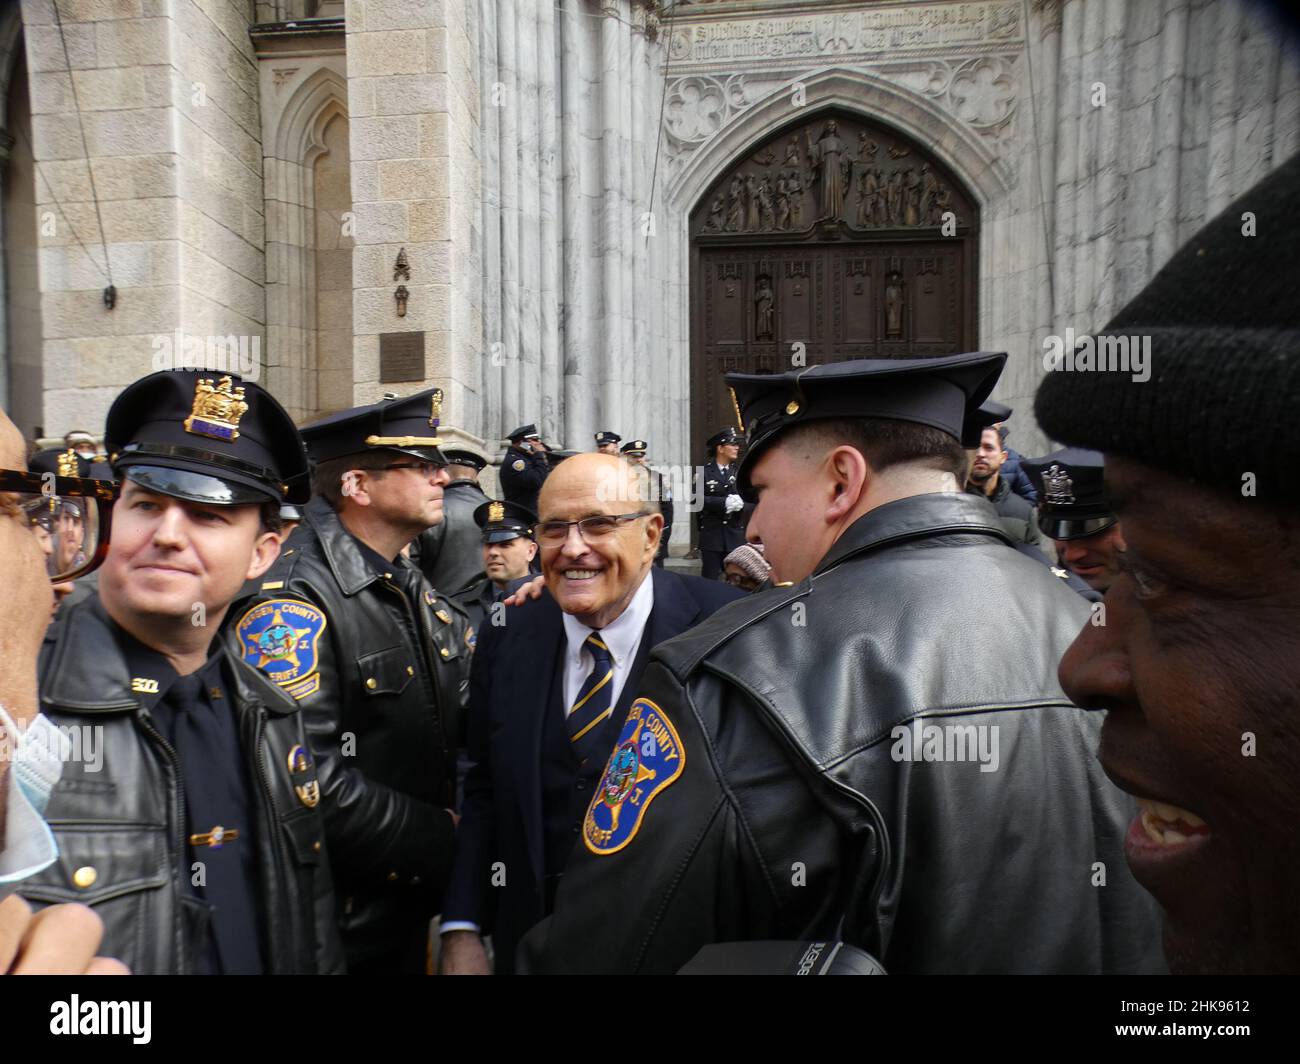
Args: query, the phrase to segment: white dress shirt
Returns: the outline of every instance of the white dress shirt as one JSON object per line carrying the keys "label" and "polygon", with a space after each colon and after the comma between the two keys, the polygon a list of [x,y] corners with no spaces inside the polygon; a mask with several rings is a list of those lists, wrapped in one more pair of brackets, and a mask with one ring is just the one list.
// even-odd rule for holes
{"label": "white dress shirt", "polygon": [[[601,639],[609,649],[613,667],[610,704],[616,705],[636,657],[646,625],[654,604],[652,567],[619,617],[599,631]],[[585,625],[567,612],[563,617],[567,643],[564,658],[564,703],[566,715],[577,700],[582,686],[593,668],[594,660],[584,645],[587,638],[597,630]]]}

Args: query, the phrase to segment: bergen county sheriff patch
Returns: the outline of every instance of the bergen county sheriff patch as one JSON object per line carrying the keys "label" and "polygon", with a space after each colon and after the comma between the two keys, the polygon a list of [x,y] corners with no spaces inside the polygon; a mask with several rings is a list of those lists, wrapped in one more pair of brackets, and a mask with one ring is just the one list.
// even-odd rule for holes
{"label": "bergen county sheriff patch", "polygon": [[298,701],[320,688],[317,644],[327,624],[325,615],[312,605],[292,599],[274,599],[251,607],[236,625],[244,660],[264,673]]}
{"label": "bergen county sheriff patch", "polygon": [[613,854],[627,846],[636,835],[651,801],[681,775],[685,761],[685,752],[674,726],[663,711],[652,701],[640,697],[632,706],[584,820],[583,837],[587,850],[599,856]]}

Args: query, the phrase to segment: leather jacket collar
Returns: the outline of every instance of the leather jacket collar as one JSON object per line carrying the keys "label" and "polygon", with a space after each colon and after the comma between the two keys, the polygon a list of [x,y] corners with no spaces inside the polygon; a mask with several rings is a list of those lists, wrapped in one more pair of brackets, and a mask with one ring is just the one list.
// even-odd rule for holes
{"label": "leather jacket collar", "polygon": [[1013,544],[987,500],[961,492],[920,494],[888,503],[869,511],[852,524],[836,542],[815,569],[814,576],[828,571],[846,559],[899,541],[956,533],[988,535]]}
{"label": "leather jacket collar", "polygon": [[[47,636],[41,663],[40,690],[42,704],[52,708],[78,712],[126,712],[140,709],[140,701],[131,689],[131,676],[127,658],[118,641],[114,624],[96,593],[84,600],[58,619]],[[257,672],[239,661],[233,661],[229,671],[235,703],[241,705],[263,705],[273,713],[284,714],[296,712],[296,704],[284,696]]]}
{"label": "leather jacket collar", "polygon": [[[316,533],[325,559],[344,594],[351,597],[379,578],[379,574],[360,549],[352,534],[345,528],[337,514],[325,499],[316,496],[308,505],[305,516]],[[393,565],[400,568],[406,559],[400,558]]]}

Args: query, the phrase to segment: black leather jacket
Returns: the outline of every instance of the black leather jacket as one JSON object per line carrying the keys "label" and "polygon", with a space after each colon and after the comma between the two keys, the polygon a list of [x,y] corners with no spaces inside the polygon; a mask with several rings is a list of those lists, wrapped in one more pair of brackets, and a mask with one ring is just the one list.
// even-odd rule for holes
{"label": "black leather jacket", "polygon": [[[58,726],[99,728],[102,758],[67,761],[45,812],[60,847],[56,864],[21,883],[20,893],[38,905],[78,901],[94,908],[106,926],[100,953],[120,959],[136,974],[189,974],[196,971],[207,936],[208,906],[190,895],[178,877],[186,852],[183,794],[176,758],[133,693],[129,666],[97,595],[60,614],[42,650],[40,684],[43,713]],[[290,776],[290,751],[307,741],[295,702],[255,670],[236,659],[230,661],[231,692],[259,819],[256,835],[266,971],[272,974],[341,973],[343,965],[319,807],[306,806],[295,791],[315,779],[313,769]]]}
{"label": "black leather jacket", "polygon": [[444,516],[440,523],[421,534],[412,545],[412,557],[434,588],[446,594],[459,592],[484,574],[482,531],[473,518],[475,510],[489,499],[474,480],[457,480],[444,488]]}
{"label": "black leather jacket", "polygon": [[[627,791],[608,853],[575,846],[550,920],[525,939],[522,967],[549,971],[673,972],[714,941],[830,938],[845,915],[844,938],[880,956],[890,972],[1101,972],[1160,970],[1159,915],[1152,898],[1131,879],[1121,846],[1134,803],[1107,780],[1094,756],[1102,715],[1073,707],[1057,683],[1057,663],[1088,615],[1087,605],[1040,565],[1010,549],[994,510],[979,498],[957,493],[918,496],[878,507],[851,525],[807,580],[743,598],[655,651],[639,690],[677,730],[684,764],[675,780],[657,717],[642,730],[660,736],[659,755],[643,733],[616,773],[612,764],[586,818],[606,826],[612,818],[597,803]],[[928,759],[925,727],[974,729],[940,732],[944,760]]]}
{"label": "black leather jacket", "polygon": [[288,599],[313,605],[328,619],[316,643],[314,665],[320,680],[298,699],[320,776],[323,810],[339,902],[344,944],[349,965],[386,955],[421,922],[437,914],[450,868],[454,842],[453,822],[447,811],[455,801],[456,758],[468,685],[471,630],[462,609],[435,593],[419,571],[400,556],[387,580],[371,563],[325,500],[313,499],[274,566],[256,583],[256,592],[231,608],[225,634],[234,652],[249,655],[240,638],[240,620],[261,603]]}

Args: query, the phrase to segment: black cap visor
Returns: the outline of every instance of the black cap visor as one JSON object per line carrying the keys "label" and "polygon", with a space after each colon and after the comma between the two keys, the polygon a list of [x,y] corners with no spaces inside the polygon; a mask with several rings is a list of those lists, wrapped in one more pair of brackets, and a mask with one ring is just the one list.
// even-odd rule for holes
{"label": "black cap visor", "polygon": [[491,528],[483,531],[482,540],[484,544],[507,542],[514,539],[526,537],[528,534],[527,530],[520,530],[504,528]]}
{"label": "black cap visor", "polygon": [[1070,540],[1084,538],[1100,533],[1115,524],[1118,519],[1114,514],[1085,518],[1074,517],[1069,518],[1048,512],[1039,512],[1038,525],[1043,534],[1054,540]]}
{"label": "black cap visor", "polygon": [[445,466],[449,464],[448,460],[441,450],[435,446],[394,447],[390,445],[384,447],[384,451],[390,451],[407,455],[423,461],[431,462],[440,466]]}
{"label": "black cap visor", "polygon": [[231,506],[280,502],[279,498],[269,488],[253,486],[232,478],[211,476],[193,471],[161,464],[165,459],[150,459],[160,464],[129,464],[118,467],[119,477],[130,480],[149,491],[204,505]]}

